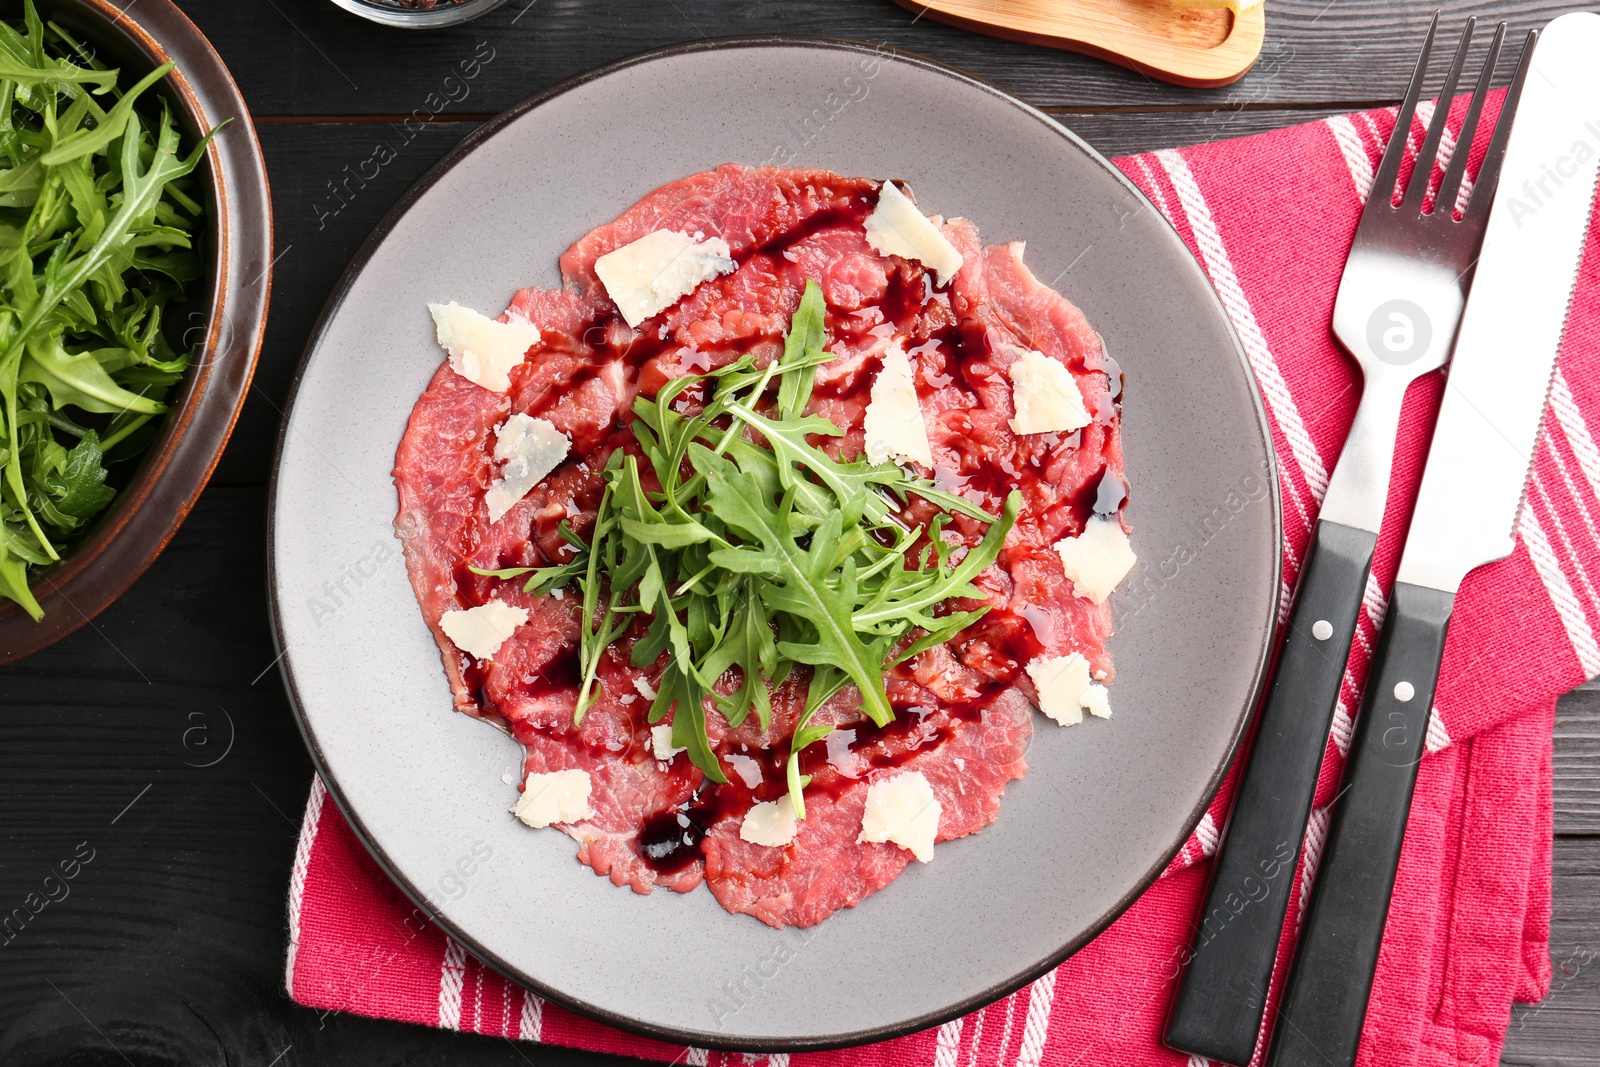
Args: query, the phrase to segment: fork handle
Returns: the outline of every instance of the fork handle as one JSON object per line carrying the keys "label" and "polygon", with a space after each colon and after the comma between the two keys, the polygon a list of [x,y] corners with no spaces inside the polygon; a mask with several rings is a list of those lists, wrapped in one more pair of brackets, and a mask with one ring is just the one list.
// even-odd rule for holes
{"label": "fork handle", "polygon": [[1376,543],[1376,534],[1324,520],[1317,527],[1311,553],[1303,573],[1270,691],[1259,712],[1256,735],[1213,868],[1212,878],[1166,1031],[1168,1045],[1228,1064],[1249,1064],[1260,1029],[1295,870]]}
{"label": "fork handle", "polygon": [[1268,1067],[1350,1067],[1355,1063],[1391,898],[1455,594],[1397,582],[1374,657],[1365,696],[1354,733],[1341,794],[1335,806],[1306,919],[1275,1026]]}

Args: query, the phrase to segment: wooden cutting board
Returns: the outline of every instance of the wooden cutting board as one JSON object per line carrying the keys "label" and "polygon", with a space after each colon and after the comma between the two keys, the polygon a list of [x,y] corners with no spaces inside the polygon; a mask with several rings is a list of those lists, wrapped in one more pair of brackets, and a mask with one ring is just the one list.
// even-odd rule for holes
{"label": "wooden cutting board", "polygon": [[900,5],[936,21],[999,37],[1089,54],[1135,70],[1155,79],[1192,87],[1214,87],[1235,82],[1253,65],[1261,50],[1265,33],[1264,5],[1238,16],[1225,9],[1180,8],[1169,0],[930,0],[896,0]]}

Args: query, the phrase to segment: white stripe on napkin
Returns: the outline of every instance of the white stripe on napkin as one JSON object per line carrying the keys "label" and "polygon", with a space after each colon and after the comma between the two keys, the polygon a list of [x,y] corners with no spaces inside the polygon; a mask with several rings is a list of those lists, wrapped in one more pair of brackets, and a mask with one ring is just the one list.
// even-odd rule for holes
{"label": "white stripe on napkin", "polygon": [[937,1032],[933,1067],[955,1067],[958,1058],[964,1018],[958,1017],[940,1026]]}
{"label": "white stripe on napkin", "polygon": [[1193,835],[1199,845],[1202,857],[1208,857],[1214,854],[1219,843],[1219,834],[1213,815],[1208,811],[1202,817],[1195,830]]}
{"label": "white stripe on napkin", "polygon": [[544,1004],[543,999],[530,991],[523,988],[521,1009],[518,1027],[518,1038],[525,1040],[540,1041],[542,1033],[542,1015]]}
{"label": "white stripe on napkin", "polygon": [[[1585,559],[1592,558],[1576,545],[1539,474],[1536,470],[1529,482],[1529,491],[1538,498],[1549,521],[1545,526],[1547,536],[1553,528],[1570,571],[1576,575],[1589,612],[1600,618],[1600,596],[1584,563]],[[1555,450],[1547,435],[1541,435],[1541,442],[1553,454]],[[1588,613],[1584,617],[1584,624],[1588,627]]]}
{"label": "white stripe on napkin", "polygon": [[1356,199],[1364,203],[1371,189],[1374,178],[1374,169],[1366,147],[1349,116],[1340,115],[1324,120],[1324,124],[1329,130],[1349,169]]}
{"label": "white stripe on napkin", "polygon": [[1518,531],[1565,630],[1584,673],[1591,677],[1600,672],[1600,648],[1586,616],[1552,550],[1544,530],[1534,515],[1531,499],[1525,501],[1518,518]]}
{"label": "white stripe on napkin", "polygon": [[1015,1009],[1019,994],[1014,993],[1005,998],[1005,1022],[995,1059],[995,1067],[1005,1067],[1005,1059],[1010,1043],[1014,1020]]}
{"label": "white stripe on napkin", "polygon": [[1056,971],[1050,971],[1029,986],[1029,1003],[1024,1023],[1022,1040],[1015,1067],[1038,1067],[1042,1051],[1047,1041],[1056,982]]}
{"label": "white stripe on napkin", "polygon": [[1429,720],[1424,740],[1425,748],[1429,753],[1436,753],[1449,746],[1452,742],[1436,706],[1430,709]]}
{"label": "white stripe on napkin", "polygon": [[289,941],[286,959],[286,988],[292,998],[295,994],[295,964],[300,940],[302,908],[309,864],[318,832],[321,810],[327,793],[319,775],[314,775],[297,845],[291,876],[288,907]]}
{"label": "white stripe on napkin", "polygon": [[440,976],[438,1015],[438,1027],[459,1031],[461,1026],[462,998],[466,960],[466,950],[453,938],[447,937]]}
{"label": "white stripe on napkin", "polygon": [[1564,375],[1558,369],[1552,385],[1549,404],[1563,433],[1576,457],[1594,498],[1600,501],[1600,450],[1586,424]]}
{"label": "white stripe on napkin", "polygon": [[984,1020],[989,1008],[985,1007],[973,1013],[974,1025],[968,1044],[971,1054],[968,1061],[968,1067],[976,1067],[978,1054],[981,1044]]}
{"label": "white stripe on napkin", "polygon": [[1296,930],[1300,927],[1305,915],[1311,885],[1314,880],[1330,819],[1331,804],[1314,810],[1309,819],[1302,847],[1303,862],[1301,872],[1296,922]]}
{"label": "white stripe on napkin", "polygon": [[[1239,335],[1262,391],[1287,439],[1301,473],[1314,499],[1319,503],[1327,487],[1328,473],[1315,447],[1236,274],[1209,207],[1190,168],[1177,150],[1166,149],[1155,153],[1178,194],[1204,262]],[[1304,515],[1308,529],[1310,516]]]}
{"label": "white stripe on napkin", "polygon": [[[1353,733],[1353,716],[1348,703],[1341,693],[1333,717],[1330,729],[1330,737],[1341,757],[1347,756]],[[1350,676],[1347,670],[1344,682],[1349,683]]]}
{"label": "white stripe on napkin", "polygon": [[1542,441],[1553,460],[1556,470],[1569,497],[1576,507],[1585,532],[1588,536],[1588,541],[1579,545],[1575,551],[1573,561],[1590,593],[1592,604],[1600,618],[1600,599],[1595,598],[1591,577],[1583,561],[1588,560],[1600,560],[1600,527],[1597,523],[1593,507],[1575,480],[1568,459],[1557,446],[1553,436],[1547,432],[1542,436]]}

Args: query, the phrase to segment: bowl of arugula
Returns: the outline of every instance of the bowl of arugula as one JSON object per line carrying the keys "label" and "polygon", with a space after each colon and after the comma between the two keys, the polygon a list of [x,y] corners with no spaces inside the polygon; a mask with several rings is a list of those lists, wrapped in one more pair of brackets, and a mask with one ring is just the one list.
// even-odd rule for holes
{"label": "bowl of arugula", "polygon": [[148,0],[128,12],[105,0],[26,0],[0,4],[0,663],[26,656],[81,626],[128,588],[167,544],[199,495],[219,458],[249,387],[266,317],[272,260],[270,206],[261,154],[242,96],[210,44],[170,0]]}

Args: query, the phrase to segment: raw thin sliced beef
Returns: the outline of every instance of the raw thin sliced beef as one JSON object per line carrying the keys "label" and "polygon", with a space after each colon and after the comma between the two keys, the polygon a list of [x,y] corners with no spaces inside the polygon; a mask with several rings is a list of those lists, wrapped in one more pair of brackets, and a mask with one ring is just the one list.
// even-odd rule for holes
{"label": "raw thin sliced beef", "polygon": [[[622,887],[690,891],[703,880],[724,906],[775,926],[810,925],[864,899],[896,877],[913,858],[898,844],[857,843],[870,784],[908,770],[924,775],[941,806],[938,841],[974,834],[997,817],[1006,783],[1022,775],[1035,691],[1024,667],[1035,657],[1081,653],[1101,681],[1112,677],[1110,607],[1076,595],[1053,544],[1082,532],[1093,514],[1120,515],[1123,489],[1119,421],[1120,372],[1081,313],[1027,270],[1020,244],[983,247],[972,223],[954,218],[940,227],[964,263],[944,288],[919,263],[875,251],[864,229],[882,183],[815,171],[756,169],[731,164],[666,185],[574,244],[561,258],[565,289],[518,291],[504,318],[531,321],[542,333],[501,394],[485,390],[443,365],[415,407],[396,458],[400,533],[420,607],[438,642],[457,709],[504,722],[526,749],[528,774],[581,768],[591,780],[590,818],[557,827],[578,841],[578,859]],[[591,531],[604,484],[599,474],[613,450],[635,448],[631,406],[677,377],[705,372],[751,353],[760,366],[777,356],[808,279],[823,290],[830,363],[818,369],[809,412],[834,421],[842,434],[814,442],[845,461],[861,455],[871,389],[892,344],[907,352],[933,462],[916,473],[996,513],[1010,490],[1021,489],[1025,505],[996,563],[976,579],[989,613],[954,639],[890,670],[885,679],[895,719],[884,728],[865,720],[850,686],[827,701],[812,721],[833,731],[801,754],[808,810],[793,843],[777,847],[753,844],[739,832],[750,806],[783,798],[788,740],[805,705],[809,668],[798,668],[772,692],[773,721],[730,727],[707,702],[707,734],[729,783],[714,784],[682,754],[660,753],[647,716],[664,664],[631,665],[642,621],[600,659],[596,702],[577,723],[579,606],[576,586],[547,595],[527,594],[521,581],[476,572],[565,563]],[[593,268],[597,258],[661,229],[726,241],[736,264],[633,330],[621,319]],[[500,430],[514,412],[546,420],[572,444],[566,460],[492,524],[483,495],[501,471],[494,453]],[[1072,433],[1014,434],[1011,366],[1029,349],[1067,367],[1093,419]],[[440,626],[441,615],[493,600],[527,611],[529,619],[482,661],[457,649]],[[944,535],[975,546],[987,524],[956,515]],[[937,509],[914,496],[901,511],[907,525],[928,523]]]}
{"label": "raw thin sliced beef", "polygon": [[917,751],[901,765],[871,769],[858,778],[838,779],[819,787],[807,801],[807,815],[793,844],[780,850],[752,844],[739,837],[741,815],[727,816],[714,826],[704,842],[706,879],[720,903],[730,911],[747,913],[775,927],[813,925],[842,907],[851,907],[901,873],[913,857],[895,844],[857,843],[870,783],[911,770],[925,774],[941,807],[938,841],[947,841],[974,833],[993,822],[999,813],[999,799],[1008,781],[1022,777],[1027,769],[1023,758],[1031,731],[1032,708],[1014,689],[991,701],[975,723],[941,717],[939,728],[952,731],[946,741]]}

